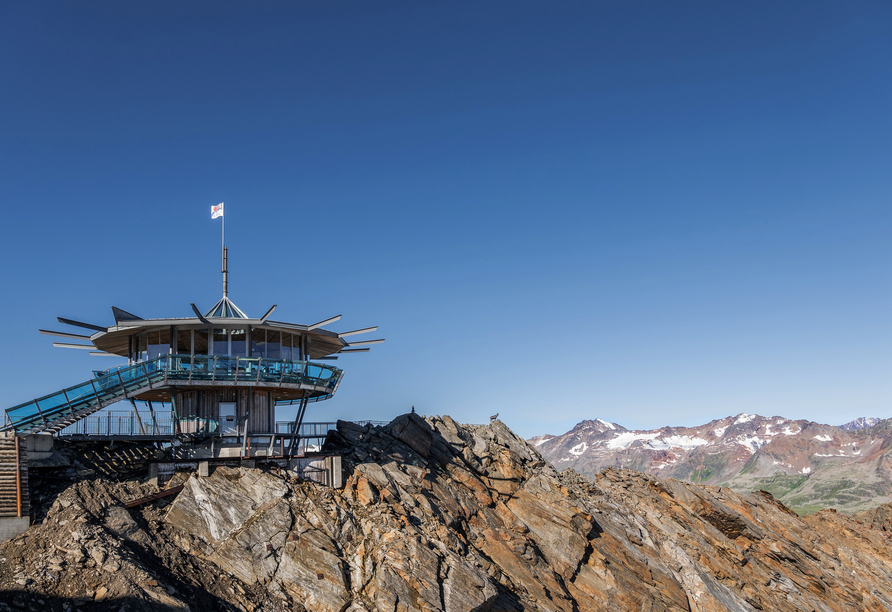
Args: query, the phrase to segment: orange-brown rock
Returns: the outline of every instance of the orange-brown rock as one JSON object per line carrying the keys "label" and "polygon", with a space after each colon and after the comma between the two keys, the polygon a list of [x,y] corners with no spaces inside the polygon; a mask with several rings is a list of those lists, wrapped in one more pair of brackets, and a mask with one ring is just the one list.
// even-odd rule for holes
{"label": "orange-brown rock", "polygon": [[[167,512],[165,524],[182,555],[215,566],[255,597],[265,593],[255,609],[339,612],[506,611],[576,612],[593,610],[710,611],[875,611],[892,609],[892,558],[887,523],[891,513],[879,510],[856,519],[828,510],[801,519],[766,492],[743,496],[724,488],[701,486],[625,470],[606,469],[593,482],[569,470],[559,474],[538,452],[497,421],[487,426],[462,426],[447,418],[426,418],[406,414],[385,427],[344,425],[327,441],[327,451],[343,453],[347,479],[342,491],[295,480],[287,471],[219,468],[207,478],[191,478]],[[112,549],[104,544],[85,551],[88,556]],[[76,550],[63,536],[61,547]]]}

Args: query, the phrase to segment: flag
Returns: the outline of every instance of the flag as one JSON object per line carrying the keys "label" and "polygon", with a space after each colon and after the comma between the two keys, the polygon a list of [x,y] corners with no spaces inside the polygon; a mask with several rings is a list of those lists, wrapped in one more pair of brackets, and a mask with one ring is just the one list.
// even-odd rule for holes
{"label": "flag", "polygon": [[212,219],[215,219],[224,215],[224,202],[219,204],[211,207]]}

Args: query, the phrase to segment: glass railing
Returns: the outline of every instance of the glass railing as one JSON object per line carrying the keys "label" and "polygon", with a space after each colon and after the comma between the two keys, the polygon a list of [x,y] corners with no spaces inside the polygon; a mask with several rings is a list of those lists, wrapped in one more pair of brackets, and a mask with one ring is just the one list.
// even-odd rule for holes
{"label": "glass railing", "polygon": [[71,436],[136,436],[140,435],[159,436],[170,436],[173,431],[173,423],[170,412],[156,412],[154,418],[144,414],[138,416],[131,412],[119,411],[110,411],[105,413],[85,417],[59,431],[56,435],[60,437]]}
{"label": "glass railing", "polygon": [[323,388],[329,392],[312,397],[311,402],[326,399],[333,396],[343,371],[334,367],[310,362],[238,357],[191,355],[165,355],[155,359],[97,372],[92,380],[25,403],[6,410],[9,426],[19,431],[32,428],[52,428],[55,423],[91,413],[103,407],[125,398],[128,394],[165,379],[189,381],[194,380],[300,384]]}
{"label": "glass railing", "polygon": [[335,390],[343,372],[335,367],[311,362],[242,357],[192,355],[171,355],[166,357],[169,361],[166,365],[166,378],[180,380],[240,381],[262,383],[267,382],[298,384],[303,384]]}

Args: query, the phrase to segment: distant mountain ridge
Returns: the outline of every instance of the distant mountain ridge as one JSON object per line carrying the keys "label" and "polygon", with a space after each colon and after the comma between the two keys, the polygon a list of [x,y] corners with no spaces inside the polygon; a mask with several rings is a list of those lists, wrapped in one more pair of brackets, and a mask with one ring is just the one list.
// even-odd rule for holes
{"label": "distant mountain ridge", "polygon": [[558,470],[570,468],[591,477],[609,467],[633,469],[666,478],[726,487],[743,492],[765,489],[801,514],[829,507],[852,514],[892,501],[892,421],[863,416],[839,427],[809,421],[747,414],[738,414],[695,427],[665,427],[654,430],[629,430],[618,424],[599,419],[582,421],[565,434],[537,436],[529,440]]}
{"label": "distant mountain ridge", "polygon": [[881,419],[873,417],[860,417],[856,419],[840,426],[843,429],[851,431],[873,426],[879,423]]}

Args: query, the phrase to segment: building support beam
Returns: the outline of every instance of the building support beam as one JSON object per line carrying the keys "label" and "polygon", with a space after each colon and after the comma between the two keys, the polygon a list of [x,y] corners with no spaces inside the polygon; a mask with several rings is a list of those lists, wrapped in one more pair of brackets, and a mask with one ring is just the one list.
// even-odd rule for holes
{"label": "building support beam", "polygon": [[292,438],[289,447],[288,456],[293,456],[295,447],[299,448],[300,430],[303,421],[304,415],[308,402],[307,394],[305,394],[300,403],[295,418],[295,420],[292,426]]}
{"label": "building support beam", "polygon": [[150,413],[152,422],[153,430],[152,435],[158,435],[158,428],[155,413],[153,409],[152,403],[151,401],[147,401],[148,408]]}
{"label": "building support beam", "polygon": [[132,398],[130,398],[130,402],[135,416],[136,416],[139,427],[140,433],[142,435],[146,435],[146,433],[139,413],[136,405],[136,401]]}
{"label": "building support beam", "polygon": [[[251,409],[251,403],[253,400],[252,387],[248,387],[247,392],[246,409],[245,407],[244,423],[240,456],[244,458],[249,434],[249,420]],[[240,393],[237,391],[236,401],[238,402]]]}

